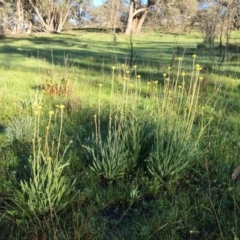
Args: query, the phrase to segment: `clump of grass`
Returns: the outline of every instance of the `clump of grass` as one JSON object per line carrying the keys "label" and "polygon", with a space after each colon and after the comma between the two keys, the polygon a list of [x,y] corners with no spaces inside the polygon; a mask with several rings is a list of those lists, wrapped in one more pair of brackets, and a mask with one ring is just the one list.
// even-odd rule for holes
{"label": "clump of grass", "polygon": [[[199,94],[202,79],[199,75],[202,69],[199,64],[195,64],[196,55],[193,55],[192,72],[187,76],[185,72],[182,72],[182,65],[183,59],[179,58],[178,68],[176,77],[171,74],[171,68],[168,68],[168,77],[164,73],[164,85],[162,89],[157,80],[151,82],[146,86],[149,92],[149,96],[148,100],[153,110],[149,112],[148,105],[141,103],[141,92],[142,86],[139,75],[137,73],[137,67],[134,68],[135,74],[135,91],[128,91],[127,82],[131,82],[129,71],[123,76],[122,91],[122,102],[118,112],[114,113],[120,118],[112,124],[112,100],[114,92],[114,74],[115,68],[113,68],[112,83],[110,103],[110,113],[108,130],[109,135],[105,140],[100,130],[100,118],[95,119],[95,136],[96,147],[84,146],[92,156],[92,164],[91,169],[101,176],[107,179],[115,179],[123,176],[137,166],[138,161],[141,157],[143,145],[147,143],[144,139],[152,139],[151,143],[145,151],[145,158],[141,160],[146,163],[142,165],[155,177],[158,177],[162,183],[166,181],[178,181],[183,175],[181,174],[191,166],[191,160],[201,154],[201,150],[198,149],[198,144],[204,130],[205,125],[202,123],[196,133],[196,131],[193,123],[197,114]],[[101,112],[100,96],[99,94],[98,115],[99,117]],[[141,115],[141,121],[137,120],[139,115]],[[139,124],[140,122],[144,122],[146,126]],[[150,131],[144,132],[144,127]],[[150,121],[154,122],[153,126]],[[132,138],[126,137],[131,135]]]}
{"label": "clump of grass", "polygon": [[26,117],[21,116],[19,117],[17,117],[12,120],[7,124],[5,132],[7,139],[10,143],[16,141],[23,142],[30,142],[32,137],[32,133],[34,128],[34,121],[32,117],[30,116],[24,116]]}
{"label": "clump of grass", "polygon": [[73,86],[70,84],[70,80],[69,77],[67,77],[59,78],[58,76],[54,76],[55,75],[43,79],[43,88],[47,94],[52,95],[64,95],[71,94],[73,89],[72,90]]}
{"label": "clump of grass", "polygon": [[40,105],[34,113],[34,126],[32,144],[32,156],[29,157],[29,164],[30,174],[29,179],[20,180],[19,188],[13,189],[11,203],[6,200],[5,214],[5,218],[12,223],[11,230],[14,237],[15,229],[22,232],[22,234],[30,239],[42,239],[49,238],[58,239],[59,230],[63,234],[59,225],[60,218],[59,213],[67,207],[76,194],[73,193],[74,189],[74,181],[69,180],[63,173],[64,169],[69,165],[69,161],[64,158],[69,145],[62,149],[61,142],[63,123],[63,112],[64,106],[60,104],[60,122],[57,146],[51,139],[51,128],[53,111],[49,111],[49,119],[44,138],[44,140],[40,130],[40,123],[42,115],[42,108]]}
{"label": "clump of grass", "polygon": [[233,55],[232,57],[231,55],[230,62],[238,62],[240,60],[240,56],[238,55]]}

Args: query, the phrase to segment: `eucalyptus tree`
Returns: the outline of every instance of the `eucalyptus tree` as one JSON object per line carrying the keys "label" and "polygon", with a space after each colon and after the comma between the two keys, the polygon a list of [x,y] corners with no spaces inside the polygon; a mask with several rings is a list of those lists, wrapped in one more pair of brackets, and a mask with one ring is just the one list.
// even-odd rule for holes
{"label": "eucalyptus tree", "polygon": [[41,26],[44,31],[52,33],[56,32],[58,33],[62,31],[64,25],[71,15],[71,11],[76,11],[81,12],[82,5],[80,4],[90,4],[88,3],[92,1],[82,0],[27,0],[31,8],[31,11],[36,15],[35,19],[39,22]]}
{"label": "eucalyptus tree", "polygon": [[131,34],[129,33],[137,34],[141,32],[141,29],[144,22],[151,8],[154,7],[158,0],[148,0],[144,2],[140,0],[130,0],[129,5],[129,9],[127,25],[126,27],[125,34]]}
{"label": "eucalyptus tree", "polygon": [[190,21],[192,17],[196,12],[198,10],[199,4],[198,0],[139,0],[130,0],[129,3],[129,8],[128,19],[126,28],[125,33],[128,34],[132,33],[136,34],[140,33],[142,27],[146,19],[149,24],[154,24],[158,21],[158,24],[166,25],[170,30],[174,29],[178,26],[186,27]]}
{"label": "eucalyptus tree", "polygon": [[27,23],[26,12],[24,9],[25,0],[0,0],[0,20],[1,30],[5,32],[5,31],[15,33],[19,33],[26,30],[27,26]]}
{"label": "eucalyptus tree", "polygon": [[223,36],[227,38],[229,38],[231,31],[237,23],[236,20],[238,19],[240,7],[240,0],[201,0],[200,3],[201,8],[199,12],[197,21],[199,22],[200,29],[202,33],[204,41],[207,43],[213,44],[216,37],[220,37],[220,42]]}

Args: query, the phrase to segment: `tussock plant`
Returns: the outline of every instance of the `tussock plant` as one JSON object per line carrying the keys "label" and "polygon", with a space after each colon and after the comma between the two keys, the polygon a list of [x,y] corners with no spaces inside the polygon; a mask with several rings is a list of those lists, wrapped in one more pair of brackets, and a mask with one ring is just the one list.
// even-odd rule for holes
{"label": "tussock plant", "polygon": [[99,175],[111,180],[123,177],[125,175],[128,165],[128,158],[129,154],[125,147],[124,142],[122,138],[124,137],[118,132],[114,132],[109,136],[107,137],[106,141],[102,141],[93,148],[85,147],[89,152],[93,158],[93,162],[91,167],[89,167]]}
{"label": "tussock plant", "polygon": [[8,226],[11,230],[14,237],[14,229],[17,229],[30,239],[58,239],[59,235],[64,234],[63,228],[61,230],[60,223],[59,212],[63,211],[74,196],[74,182],[67,178],[63,173],[64,169],[69,165],[69,160],[65,160],[65,154],[69,146],[69,145],[62,150],[61,139],[63,123],[63,116],[64,106],[60,104],[60,124],[58,136],[58,142],[56,146],[51,138],[51,128],[53,111],[49,111],[49,119],[44,139],[41,133],[40,124],[42,115],[42,108],[40,105],[34,113],[35,124],[33,133],[32,148],[33,154],[29,158],[30,177],[26,180],[20,180],[19,188],[14,189],[12,199],[11,201],[6,202],[6,209],[5,218],[10,220],[12,227]]}
{"label": "tussock plant", "polygon": [[183,58],[179,58],[178,68],[176,77],[172,79],[166,78],[164,73],[165,82],[164,89],[164,96],[162,102],[162,108],[159,109],[157,119],[158,126],[156,130],[155,139],[152,149],[149,156],[146,160],[149,172],[154,176],[159,178],[162,182],[169,181],[176,181],[180,179],[184,171],[186,171],[193,161],[201,152],[198,148],[198,144],[206,125],[202,123],[198,128],[198,132],[193,135],[194,123],[198,106],[198,102],[200,87],[201,77],[198,76],[201,69],[200,65],[194,64],[195,62],[196,55],[193,55],[193,69],[188,77],[184,71],[180,75]]}
{"label": "tussock plant", "polygon": [[28,116],[22,117],[24,116],[20,116],[15,118],[8,123],[6,129],[6,136],[9,142],[19,141],[20,142],[27,142],[31,141],[33,129],[34,129],[34,121],[32,117]]}
{"label": "tussock plant", "polygon": [[[96,146],[92,148],[88,146],[84,146],[92,156],[93,162],[90,168],[105,178],[112,179],[121,177],[136,166],[139,159],[144,162],[150,174],[159,178],[162,182],[179,180],[190,166],[193,161],[201,152],[198,148],[198,144],[201,137],[207,124],[202,122],[199,126],[195,127],[194,122],[199,107],[198,102],[202,77],[199,76],[201,69],[200,65],[195,63],[196,55],[193,55],[192,71],[187,75],[182,69],[183,58],[179,58],[176,77],[171,74],[171,68],[168,68],[168,75],[163,73],[164,81],[164,85],[162,89],[157,80],[147,83],[147,89],[149,92],[148,104],[141,104],[141,88],[143,87],[140,80],[141,76],[137,74],[137,66],[134,67],[135,79],[131,81],[128,70],[123,78],[122,89],[122,101],[119,107],[120,115],[118,122],[112,123],[113,113],[113,103],[114,87],[113,89],[115,67],[112,67],[112,83],[110,103],[109,130],[108,128],[109,136],[106,138],[102,136],[100,128],[100,117],[95,121],[95,138]],[[127,82],[135,81],[135,91],[127,91]],[[101,100],[99,94],[98,115],[100,116]],[[196,134],[196,130],[193,131],[194,127],[198,129]],[[140,114],[143,117],[139,118]]]}
{"label": "tussock plant", "polygon": [[60,95],[71,94],[72,90],[72,85],[70,84],[70,80],[68,76],[61,78],[58,76],[50,76],[50,77],[43,79],[43,88],[47,94],[52,95]]}

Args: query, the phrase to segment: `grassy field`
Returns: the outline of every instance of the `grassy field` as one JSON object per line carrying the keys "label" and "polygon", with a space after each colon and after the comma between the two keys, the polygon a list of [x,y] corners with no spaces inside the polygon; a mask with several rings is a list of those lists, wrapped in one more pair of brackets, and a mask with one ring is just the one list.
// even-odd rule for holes
{"label": "grassy field", "polygon": [[90,32],[86,30],[77,30],[54,35],[39,34],[22,38],[10,38],[0,39],[0,110],[0,233],[1,239],[45,240],[58,239],[137,239],[238,239],[240,235],[240,182],[236,179],[240,173],[239,165],[240,103],[239,99],[240,85],[240,33],[233,31],[225,61],[219,54],[220,50],[217,44],[212,48],[202,42],[201,36],[196,32],[189,35],[178,34],[148,33],[133,37],[132,42],[129,36],[119,34],[115,44],[110,34],[102,32]]}

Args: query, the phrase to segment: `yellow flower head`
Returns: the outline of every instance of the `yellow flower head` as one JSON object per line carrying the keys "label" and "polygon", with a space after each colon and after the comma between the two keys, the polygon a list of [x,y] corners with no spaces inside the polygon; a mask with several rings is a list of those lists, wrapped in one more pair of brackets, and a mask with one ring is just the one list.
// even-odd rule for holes
{"label": "yellow flower head", "polygon": [[202,81],[203,79],[203,77],[199,77],[199,80]]}
{"label": "yellow flower head", "polygon": [[42,110],[42,106],[39,105],[37,108],[40,110],[41,108]]}
{"label": "yellow flower head", "polygon": [[54,113],[54,111],[49,111],[49,115],[53,115]]}
{"label": "yellow flower head", "polygon": [[114,66],[112,66],[111,69],[114,70],[117,68]]}
{"label": "yellow flower head", "polygon": [[103,85],[104,84],[99,84],[100,89]]}
{"label": "yellow flower head", "polygon": [[172,91],[170,89],[168,93],[171,94],[172,94]]}
{"label": "yellow flower head", "polygon": [[51,157],[47,157],[47,160],[50,161],[51,161]]}
{"label": "yellow flower head", "polygon": [[169,81],[171,79],[167,78],[166,77],[166,81]]}
{"label": "yellow flower head", "polygon": [[123,79],[124,81],[128,80],[128,78],[124,77]]}
{"label": "yellow flower head", "polygon": [[135,70],[137,67],[135,64],[134,66]]}
{"label": "yellow flower head", "polygon": [[163,76],[166,77],[167,75],[168,74],[164,73]]}
{"label": "yellow flower head", "polygon": [[141,75],[137,75],[137,78],[141,78]]}
{"label": "yellow flower head", "polygon": [[181,57],[179,57],[178,60],[181,61],[184,59]]}
{"label": "yellow flower head", "polygon": [[182,76],[185,76],[187,74],[184,72],[183,71]]}
{"label": "yellow flower head", "polygon": [[95,114],[94,117],[95,118],[98,116]]}
{"label": "yellow flower head", "polygon": [[198,56],[195,54],[193,54],[192,57],[195,58]]}
{"label": "yellow flower head", "polygon": [[198,68],[201,66],[198,64],[196,64],[195,67]]}
{"label": "yellow flower head", "polygon": [[171,67],[169,65],[168,70],[171,70]]}
{"label": "yellow flower head", "polygon": [[37,115],[40,113],[38,111],[34,111],[34,114]]}
{"label": "yellow flower head", "polygon": [[150,85],[152,83],[148,81],[147,84],[148,85]]}
{"label": "yellow flower head", "polygon": [[126,71],[126,74],[129,74],[130,72],[131,71]]}
{"label": "yellow flower head", "polygon": [[59,105],[55,105],[56,109],[57,108],[61,107]]}
{"label": "yellow flower head", "polygon": [[206,109],[204,108],[206,107],[202,106],[202,110]]}
{"label": "yellow flower head", "polygon": [[169,98],[170,102],[172,99],[170,96]]}
{"label": "yellow flower head", "polygon": [[153,82],[156,84],[159,82],[157,80]]}
{"label": "yellow flower head", "polygon": [[178,88],[181,89],[182,87],[183,86],[179,85]]}
{"label": "yellow flower head", "polygon": [[64,105],[60,105],[59,108],[64,109],[66,107]]}

